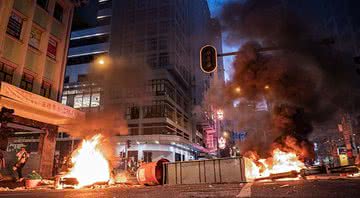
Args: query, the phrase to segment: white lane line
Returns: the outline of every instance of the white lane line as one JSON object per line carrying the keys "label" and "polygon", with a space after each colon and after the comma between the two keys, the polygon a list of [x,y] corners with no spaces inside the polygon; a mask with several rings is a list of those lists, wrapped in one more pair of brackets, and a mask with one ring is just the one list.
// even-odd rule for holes
{"label": "white lane line", "polygon": [[251,183],[248,183],[242,188],[240,192],[236,197],[243,198],[247,197],[251,197],[251,187],[253,184],[253,182],[249,182]]}

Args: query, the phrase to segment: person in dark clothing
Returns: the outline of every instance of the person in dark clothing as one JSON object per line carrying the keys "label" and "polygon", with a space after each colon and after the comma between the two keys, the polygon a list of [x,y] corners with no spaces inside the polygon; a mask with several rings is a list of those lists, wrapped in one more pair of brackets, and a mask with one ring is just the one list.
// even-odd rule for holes
{"label": "person in dark clothing", "polygon": [[17,172],[19,179],[17,180],[21,182],[24,179],[22,173],[22,169],[25,165],[29,157],[29,155],[25,148],[26,147],[22,147],[20,151],[16,154],[17,160],[17,161],[13,167],[13,170]]}
{"label": "person in dark clothing", "polygon": [[0,170],[7,168],[6,167],[5,158],[1,150],[0,153]]}

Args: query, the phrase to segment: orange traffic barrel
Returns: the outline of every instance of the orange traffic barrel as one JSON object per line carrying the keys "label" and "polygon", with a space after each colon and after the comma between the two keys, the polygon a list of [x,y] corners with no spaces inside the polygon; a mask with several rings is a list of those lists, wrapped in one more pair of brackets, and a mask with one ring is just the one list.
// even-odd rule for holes
{"label": "orange traffic barrel", "polygon": [[152,162],[144,164],[139,167],[137,171],[137,179],[139,184],[144,185],[156,185],[163,184],[163,163],[168,162],[170,161],[166,159],[160,159],[160,160],[156,162]]}

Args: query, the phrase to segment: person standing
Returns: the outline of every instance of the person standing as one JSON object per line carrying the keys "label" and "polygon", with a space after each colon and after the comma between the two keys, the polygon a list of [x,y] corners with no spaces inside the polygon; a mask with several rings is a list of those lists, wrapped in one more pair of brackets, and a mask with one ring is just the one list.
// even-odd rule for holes
{"label": "person standing", "polygon": [[4,172],[1,170],[4,170],[6,165],[5,163],[5,159],[2,151],[0,149],[0,181],[4,179],[3,178],[2,172]]}
{"label": "person standing", "polygon": [[6,168],[5,158],[2,151],[0,151],[0,172],[1,170]]}
{"label": "person standing", "polygon": [[20,151],[16,154],[17,160],[17,161],[13,167],[13,170],[17,172],[19,179],[17,180],[21,182],[24,179],[22,173],[22,169],[25,165],[29,157],[29,155],[25,148],[26,147],[22,147]]}

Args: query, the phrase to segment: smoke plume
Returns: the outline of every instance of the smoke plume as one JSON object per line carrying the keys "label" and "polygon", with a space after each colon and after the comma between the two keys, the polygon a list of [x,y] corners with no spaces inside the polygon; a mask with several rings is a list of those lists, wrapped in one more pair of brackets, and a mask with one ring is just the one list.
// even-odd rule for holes
{"label": "smoke plume", "polygon": [[[316,122],[321,122],[331,119],[334,114],[340,110],[347,111],[357,100],[349,93],[355,86],[359,79],[346,60],[342,59],[347,56],[341,51],[333,50],[333,39],[329,39],[328,35],[324,34],[316,36],[304,21],[308,19],[297,17],[296,11],[284,5],[284,1],[276,0],[249,0],[244,3],[236,2],[229,3],[224,6],[220,20],[227,35],[226,40],[228,44],[241,46],[233,64],[233,74],[231,79],[217,96],[208,95],[208,101],[221,106],[232,104],[236,100],[243,98],[250,101],[260,101],[265,98],[268,103],[270,114],[269,118],[271,125],[262,129],[267,135],[266,143],[262,142],[260,137],[249,136],[247,143],[240,145],[247,150],[251,149],[260,151],[269,150],[274,143],[281,145],[285,148],[290,146],[284,142],[288,135],[296,139],[292,143],[300,148],[294,150],[311,150],[311,145],[307,139],[313,129],[312,124]],[[263,51],[263,48],[269,48],[273,49]],[[258,121],[254,118],[253,122]]]}
{"label": "smoke plume", "polygon": [[122,58],[102,56],[98,58],[103,60],[105,64],[98,64],[98,60],[95,60],[90,69],[89,81],[97,85],[101,88],[101,99],[100,97],[101,108],[96,111],[87,111],[85,120],[79,120],[70,132],[71,137],[75,137],[88,139],[97,134],[101,134],[103,138],[102,143],[102,149],[106,151],[108,159],[114,156],[113,153],[115,146],[109,139],[110,137],[128,134],[128,125],[125,117],[128,106],[138,107],[148,103],[152,97],[146,89],[152,74],[151,70],[148,65],[141,62],[131,61],[127,58]]}

